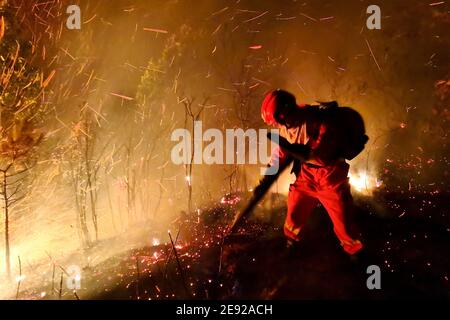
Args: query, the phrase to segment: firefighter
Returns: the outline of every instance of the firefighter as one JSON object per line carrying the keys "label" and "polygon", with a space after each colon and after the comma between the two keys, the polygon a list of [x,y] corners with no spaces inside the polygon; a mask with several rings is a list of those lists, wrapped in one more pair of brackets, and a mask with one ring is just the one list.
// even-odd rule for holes
{"label": "firefighter", "polygon": [[[309,154],[307,160],[302,162],[294,161],[293,171],[296,175],[296,181],[290,185],[287,206],[287,215],[284,226],[284,233],[288,240],[288,247],[294,246],[302,239],[302,229],[312,211],[320,202],[326,210],[332,221],[335,233],[343,249],[350,255],[354,255],[364,247],[361,242],[349,233],[349,219],[354,209],[348,176],[349,166],[345,159],[347,154],[353,153],[351,157],[360,152],[368,138],[365,136],[359,139],[360,145],[355,148],[353,140],[348,137],[348,130],[352,125],[344,124],[337,111],[343,109],[334,102],[318,105],[297,105],[295,96],[285,90],[276,90],[267,94],[262,104],[261,114],[265,123],[280,130],[280,136],[286,139],[292,145],[308,146]],[[270,164],[274,165],[277,161],[279,166],[290,160],[290,154],[279,145],[273,151]]]}

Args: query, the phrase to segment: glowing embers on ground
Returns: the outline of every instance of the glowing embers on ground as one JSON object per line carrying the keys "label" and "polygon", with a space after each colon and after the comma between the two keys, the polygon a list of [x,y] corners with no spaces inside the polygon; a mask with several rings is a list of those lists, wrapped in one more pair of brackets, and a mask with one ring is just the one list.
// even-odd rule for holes
{"label": "glowing embers on ground", "polygon": [[221,204],[234,205],[236,205],[241,199],[239,195],[235,194],[228,194],[224,196],[223,196],[220,201]]}
{"label": "glowing embers on ground", "polygon": [[377,178],[376,176],[369,174],[365,171],[355,171],[357,172],[352,172],[348,174],[349,182],[353,190],[359,193],[366,195],[371,195],[374,191],[382,186],[382,181]]}

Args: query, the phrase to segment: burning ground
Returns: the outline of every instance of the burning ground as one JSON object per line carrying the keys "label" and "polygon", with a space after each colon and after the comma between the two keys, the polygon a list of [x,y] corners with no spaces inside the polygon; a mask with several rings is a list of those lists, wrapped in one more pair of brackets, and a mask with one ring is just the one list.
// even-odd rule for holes
{"label": "burning ground", "polygon": [[[356,220],[362,232],[366,250],[357,260],[350,259],[341,249],[333,233],[331,223],[324,209],[320,207],[316,209],[304,230],[304,239],[297,250],[287,255],[281,229],[285,209],[283,196],[276,196],[276,201],[266,201],[258,207],[251,219],[245,223],[239,232],[223,240],[222,231],[232,214],[243,202],[219,204],[206,209],[200,218],[194,222],[183,221],[177,242],[160,244],[154,237],[152,245],[120,253],[98,264],[84,267],[82,271],[81,286],[79,290],[66,290],[65,282],[60,288],[60,274],[66,275],[58,267],[56,279],[34,289],[21,292],[19,298],[34,299],[267,299],[356,299],[449,298],[449,261],[447,249],[449,245],[447,212],[448,198],[438,195],[432,198],[417,196],[412,199],[405,199],[401,196],[378,193],[373,198],[357,197],[358,210]],[[366,268],[373,264],[380,266],[382,273],[382,290],[368,290],[366,284],[367,277]],[[383,207],[379,203],[395,203],[395,207]],[[430,214],[441,218],[431,219]],[[177,235],[172,234],[174,242]],[[51,268],[51,263],[45,267]]]}

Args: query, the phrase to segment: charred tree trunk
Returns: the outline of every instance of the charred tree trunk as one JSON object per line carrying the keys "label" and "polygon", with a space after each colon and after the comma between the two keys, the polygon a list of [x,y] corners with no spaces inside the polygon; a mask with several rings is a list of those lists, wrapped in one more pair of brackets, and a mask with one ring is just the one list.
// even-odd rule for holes
{"label": "charred tree trunk", "polygon": [[129,146],[126,147],[127,166],[126,169],[126,177],[127,199],[127,207],[128,219],[128,223],[133,222],[131,223],[136,223],[136,216],[134,208],[135,208],[135,177],[134,173],[131,169],[132,163],[132,155],[131,148],[132,144],[130,140]]}
{"label": "charred tree trunk", "polygon": [[86,211],[86,190],[82,186],[80,180],[83,171],[82,168],[81,163],[76,163],[76,170],[71,163],[70,165],[71,173],[71,181],[73,188],[74,195],[77,212],[77,217],[78,229],[81,242],[82,246],[86,248],[90,246],[91,242],[89,231],[87,226]]}
{"label": "charred tree trunk", "polygon": [[98,241],[98,229],[97,214],[96,210],[95,197],[91,179],[91,176],[89,172],[89,167],[87,167],[87,173],[88,171],[87,178],[87,185],[89,190],[89,194],[91,210],[92,220],[94,228],[96,241]]}
{"label": "charred tree trunk", "polygon": [[[87,135],[85,135],[85,144],[84,157],[85,167],[86,183],[89,195],[91,214],[92,221],[93,223],[95,236],[95,240],[98,241],[98,228],[96,208],[95,199],[92,180],[93,172],[90,164],[91,156],[90,151],[93,147],[90,142],[90,137]],[[85,124],[85,132],[90,132],[90,123],[86,119]]]}
{"label": "charred tree trunk", "polygon": [[114,210],[111,197],[111,192],[108,179],[108,175],[106,173],[105,175],[106,184],[107,192],[108,202],[111,218],[112,225],[115,232],[116,233],[118,233],[118,230],[116,226],[114,215]]}
{"label": "charred tree trunk", "polygon": [[4,202],[5,224],[5,253],[6,271],[7,275],[10,279],[11,276],[10,251],[9,226],[9,201],[7,191],[7,176],[6,171],[3,172],[2,189],[2,193]]}

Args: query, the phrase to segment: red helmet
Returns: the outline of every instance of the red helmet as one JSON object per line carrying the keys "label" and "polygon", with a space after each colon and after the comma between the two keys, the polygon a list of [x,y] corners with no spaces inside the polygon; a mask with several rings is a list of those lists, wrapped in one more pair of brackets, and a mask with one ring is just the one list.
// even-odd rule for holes
{"label": "red helmet", "polygon": [[273,125],[277,123],[275,115],[277,110],[280,106],[297,106],[296,99],[294,95],[286,91],[279,89],[272,91],[266,95],[262,103],[261,112],[261,116],[265,123],[269,125]]}

